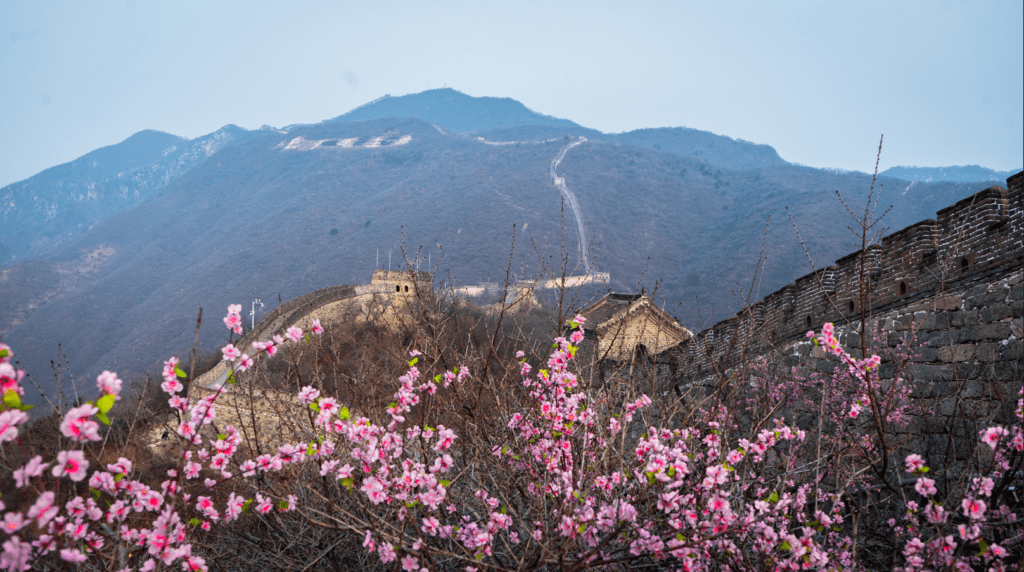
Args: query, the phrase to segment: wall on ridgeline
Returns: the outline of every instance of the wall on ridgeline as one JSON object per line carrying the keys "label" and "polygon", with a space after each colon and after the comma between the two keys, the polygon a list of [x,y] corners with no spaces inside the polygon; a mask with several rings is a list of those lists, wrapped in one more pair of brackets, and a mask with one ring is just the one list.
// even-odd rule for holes
{"label": "wall on ridgeline", "polygon": [[[659,375],[680,393],[695,386],[712,386],[720,379],[716,372],[736,367],[743,347],[748,358],[758,355],[782,355],[784,365],[807,365],[829,373],[838,365],[805,337],[807,330],[819,331],[824,322],[834,322],[842,344],[855,355],[859,355],[860,288],[861,263],[871,287],[867,307],[868,323],[881,326],[883,342],[891,347],[915,332],[920,346],[907,374],[914,380],[916,395],[935,407],[940,415],[951,415],[955,400],[942,399],[960,391],[962,398],[975,400],[973,414],[989,416],[1003,398],[1015,404],[1016,395],[1002,395],[1024,380],[1024,174],[1019,173],[1007,179],[1007,189],[993,186],[938,212],[937,219],[922,221],[884,237],[880,243],[837,260],[835,265],[816,271],[769,295],[740,314],[711,327],[657,357]],[[882,365],[881,377],[892,376],[894,366]]]}

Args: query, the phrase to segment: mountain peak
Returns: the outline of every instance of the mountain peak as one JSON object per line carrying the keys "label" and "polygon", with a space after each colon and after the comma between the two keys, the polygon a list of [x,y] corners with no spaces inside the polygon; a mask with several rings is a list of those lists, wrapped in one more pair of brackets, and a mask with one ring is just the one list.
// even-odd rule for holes
{"label": "mountain peak", "polygon": [[397,117],[416,117],[441,126],[449,131],[466,133],[479,132],[530,125],[546,125],[578,129],[579,125],[571,121],[557,118],[535,112],[513,98],[478,97],[470,96],[452,88],[440,88],[396,97],[387,95],[356,108],[329,121],[356,121]]}

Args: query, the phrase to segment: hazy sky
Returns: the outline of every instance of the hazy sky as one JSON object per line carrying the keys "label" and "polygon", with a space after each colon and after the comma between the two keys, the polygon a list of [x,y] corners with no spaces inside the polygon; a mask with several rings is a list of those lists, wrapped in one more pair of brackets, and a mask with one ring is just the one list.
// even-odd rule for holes
{"label": "hazy sky", "polygon": [[473,96],[513,97],[533,110],[608,132],[666,126],[687,126],[774,146],[784,159],[808,165],[871,171],[880,134],[886,134],[881,166],[978,164],[1003,171],[1021,166],[1024,155],[1024,4],[1020,0],[839,2],[497,2],[215,2],[124,0],[113,2],[0,2],[0,187],[150,128],[192,138],[231,123],[247,128],[318,122],[386,94],[401,95],[447,85]]}

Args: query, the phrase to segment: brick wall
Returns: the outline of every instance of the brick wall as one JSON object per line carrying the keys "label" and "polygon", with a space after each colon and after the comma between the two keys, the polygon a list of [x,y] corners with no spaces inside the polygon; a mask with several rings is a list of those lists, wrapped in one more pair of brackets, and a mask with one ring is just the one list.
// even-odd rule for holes
{"label": "brick wall", "polygon": [[[1024,268],[1024,172],[1007,178],[1007,188],[991,187],[937,212],[937,218],[922,221],[886,236],[863,254],[858,251],[837,260],[835,264],[807,275],[769,295],[739,315],[722,321],[692,338],[658,359],[675,363],[677,383],[698,383],[713,371],[712,364],[728,367],[724,360],[737,331],[754,353],[794,346],[810,328],[817,331],[824,322],[855,323],[861,319],[860,296],[861,264],[871,288],[866,313],[875,318],[894,317],[903,323],[928,311],[935,320],[927,331],[931,357],[938,346],[950,346],[949,355],[985,357],[986,362],[1013,363],[1020,360],[1022,302],[1020,278]],[[944,318],[973,329],[954,335],[937,333]],[[734,346],[729,361],[735,363],[738,346]],[[961,340],[973,344],[971,349],[958,347]],[[941,367],[933,372],[938,377],[945,375]]]}

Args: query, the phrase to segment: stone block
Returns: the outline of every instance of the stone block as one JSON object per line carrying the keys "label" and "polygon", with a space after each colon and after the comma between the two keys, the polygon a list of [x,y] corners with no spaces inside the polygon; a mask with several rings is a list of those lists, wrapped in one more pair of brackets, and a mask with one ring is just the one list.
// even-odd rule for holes
{"label": "stone block", "polygon": [[1001,322],[994,322],[977,326],[977,340],[1003,340],[1009,338],[1011,331],[1010,323]]}
{"label": "stone block", "polygon": [[976,350],[974,344],[957,344],[952,346],[945,346],[937,348],[937,353],[941,361],[946,362],[962,362],[974,360]]}
{"label": "stone block", "polygon": [[1004,318],[1011,316],[1012,310],[1010,306],[1005,304],[999,304],[982,309],[981,314],[981,321],[984,323],[998,322]]}
{"label": "stone block", "polygon": [[1020,338],[1024,337],[1024,324],[1022,319],[1016,318],[1011,321],[1011,334],[1016,337]]}
{"label": "stone block", "polygon": [[923,339],[920,339],[921,342],[926,343],[931,347],[937,347],[953,345],[960,341],[960,330],[952,329],[954,330],[938,330],[934,332],[927,333]]}
{"label": "stone block", "polygon": [[1024,340],[1019,339],[1010,341],[1003,347],[1002,356],[1004,360],[1017,362],[1024,361]]}
{"label": "stone block", "polygon": [[941,381],[949,381],[953,379],[953,368],[948,365],[911,364],[907,366],[908,373],[916,380]]}
{"label": "stone block", "polygon": [[915,349],[916,356],[912,360],[916,362],[934,362],[940,359],[939,351],[935,348],[927,347],[920,347]]}
{"label": "stone block", "polygon": [[932,395],[935,397],[948,397],[953,395],[957,389],[957,384],[953,382],[935,382],[931,384],[932,386]]}
{"label": "stone block", "polygon": [[995,342],[984,342],[977,344],[976,359],[987,363],[996,361],[1000,356],[1002,345]]}
{"label": "stone block", "polygon": [[814,345],[811,350],[811,356],[819,360],[823,359],[827,357],[827,354],[823,346],[818,345]]}
{"label": "stone block", "polygon": [[903,331],[909,329],[912,325],[914,321],[914,317],[913,314],[907,313],[900,316],[895,320],[894,325],[894,329],[898,331]]}
{"label": "stone block", "polygon": [[1024,317],[1024,302],[1020,301],[1013,301],[1010,305],[1011,310],[1010,315],[1013,317]]}
{"label": "stone block", "polygon": [[935,313],[930,313],[922,318],[924,319],[919,320],[917,324],[918,331],[930,331],[935,329],[939,319],[939,315]]}
{"label": "stone block", "polygon": [[1024,284],[1019,284],[1014,286],[1010,290],[1010,296],[1011,300],[1018,301],[1024,300]]}
{"label": "stone block", "polygon": [[965,310],[963,311],[959,311],[951,312],[949,316],[950,318],[949,325],[953,327],[961,327],[971,325],[979,324],[979,312],[976,310]]}
{"label": "stone block", "polygon": [[1005,302],[1008,294],[1007,290],[1003,288],[999,288],[992,292],[988,292],[985,297],[984,306],[995,306]]}

